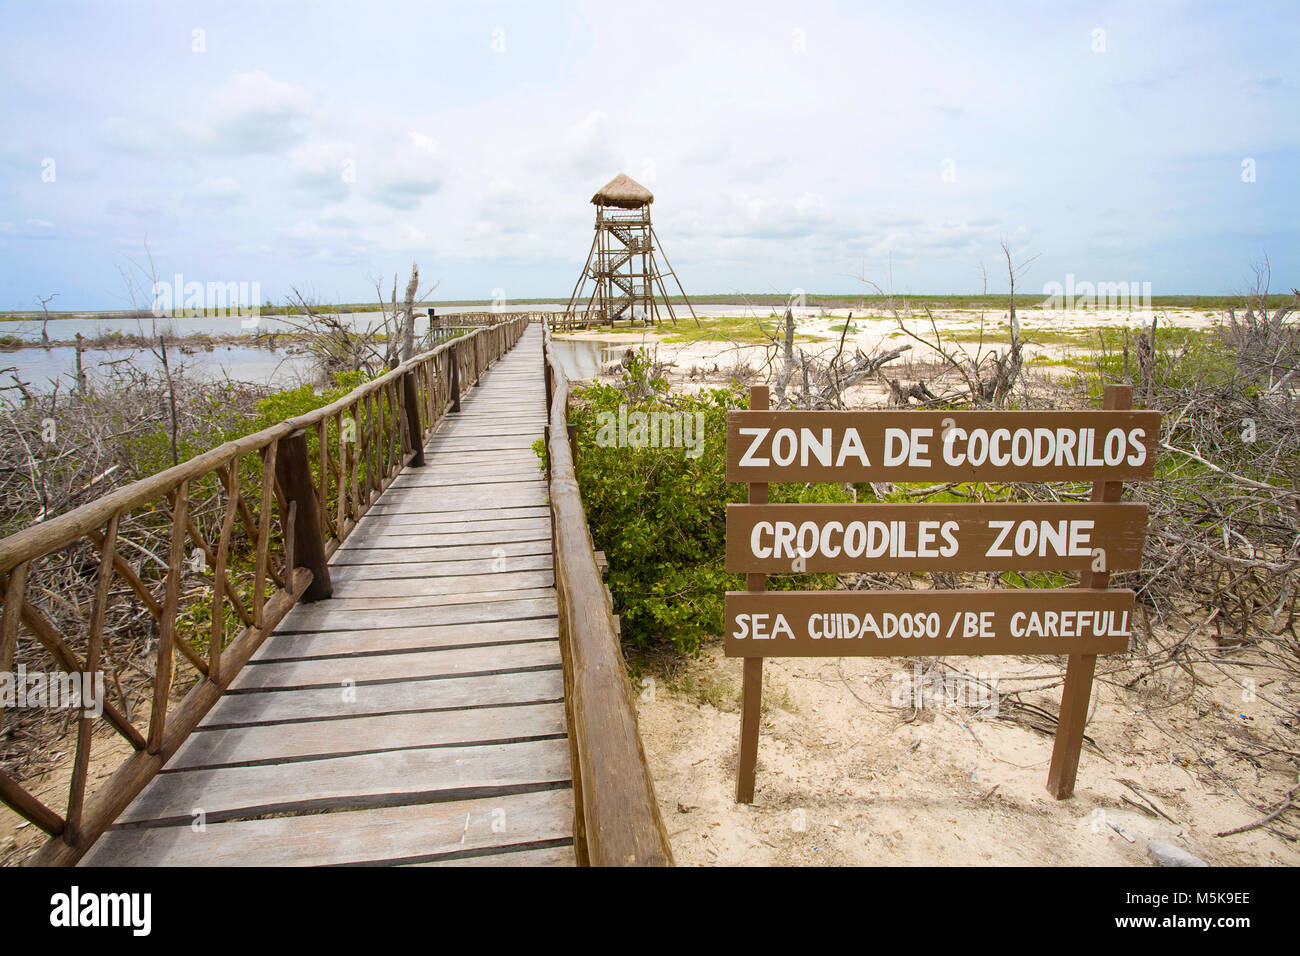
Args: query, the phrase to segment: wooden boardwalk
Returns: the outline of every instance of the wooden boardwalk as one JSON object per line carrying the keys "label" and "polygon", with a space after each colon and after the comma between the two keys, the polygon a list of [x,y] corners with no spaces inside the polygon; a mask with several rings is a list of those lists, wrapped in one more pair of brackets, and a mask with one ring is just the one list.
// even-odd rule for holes
{"label": "wooden boardwalk", "polygon": [[449,413],[426,445],[426,466],[404,470],[367,513],[331,559],[333,598],[292,608],[188,739],[82,860],[83,865],[573,865],[573,799],[546,485],[531,447],[546,423],[541,327],[536,324],[462,399],[462,412]]}

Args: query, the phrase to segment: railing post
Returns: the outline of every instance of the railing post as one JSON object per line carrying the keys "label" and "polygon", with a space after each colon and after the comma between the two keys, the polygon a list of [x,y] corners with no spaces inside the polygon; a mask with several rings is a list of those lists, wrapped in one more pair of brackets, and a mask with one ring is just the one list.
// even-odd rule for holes
{"label": "railing post", "polygon": [[451,412],[461,412],[460,395],[460,387],[459,364],[456,344],[452,344],[448,351],[451,366],[450,377]]}
{"label": "railing post", "polygon": [[404,407],[404,416],[410,444],[413,450],[413,455],[410,464],[413,468],[425,465],[423,434],[420,418],[418,391],[413,370],[404,374],[402,383]]}
{"label": "railing post", "polygon": [[550,420],[552,400],[553,396],[553,384],[550,366],[544,349],[543,362],[543,366],[545,389],[546,413],[548,424]]}
{"label": "railing post", "polygon": [[[292,520],[288,514],[282,515],[286,537],[292,533],[294,544],[294,565],[311,571],[313,580],[302,596],[302,600],[309,602],[329,598],[332,594],[332,586],[310,470],[305,430],[299,429],[280,440],[275,463],[276,479],[282,491],[285,509],[293,512]],[[292,580],[292,569],[287,569],[286,577]],[[288,526],[291,519],[293,525],[291,533]]]}

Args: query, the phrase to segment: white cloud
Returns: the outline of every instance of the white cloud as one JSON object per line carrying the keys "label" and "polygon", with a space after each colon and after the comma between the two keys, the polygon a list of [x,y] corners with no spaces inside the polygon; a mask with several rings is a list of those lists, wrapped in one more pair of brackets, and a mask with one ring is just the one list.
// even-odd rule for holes
{"label": "white cloud", "polygon": [[306,134],[313,109],[313,96],[302,87],[275,80],[262,70],[231,74],[224,86],[211,95],[202,123],[190,129],[192,137],[206,148],[229,153],[261,153],[278,152],[287,144],[301,140]]}
{"label": "white cloud", "polygon": [[216,177],[203,180],[194,187],[193,195],[201,202],[208,204],[222,203],[226,204],[241,200],[243,196],[243,191],[239,183],[231,177]]}
{"label": "white cloud", "polygon": [[358,175],[357,152],[353,143],[342,141],[320,141],[305,144],[292,150],[289,156],[292,183],[297,187],[308,193],[317,201],[337,201],[347,196]]}
{"label": "white cloud", "polygon": [[589,113],[581,120],[566,129],[563,141],[563,151],[558,158],[560,171],[570,177],[606,176],[600,185],[618,173],[619,155],[613,147],[614,132],[608,114],[601,109]]}
{"label": "white cloud", "polygon": [[383,138],[367,162],[366,177],[358,176],[358,180],[365,184],[367,194],[373,201],[394,210],[413,210],[440,190],[446,173],[435,143],[432,139],[409,133],[405,141],[399,139],[385,150]]}
{"label": "white cloud", "polygon": [[163,131],[122,116],[111,116],[106,118],[99,124],[98,135],[100,142],[109,149],[116,152],[139,155],[153,155],[163,153],[166,149],[166,137]]}

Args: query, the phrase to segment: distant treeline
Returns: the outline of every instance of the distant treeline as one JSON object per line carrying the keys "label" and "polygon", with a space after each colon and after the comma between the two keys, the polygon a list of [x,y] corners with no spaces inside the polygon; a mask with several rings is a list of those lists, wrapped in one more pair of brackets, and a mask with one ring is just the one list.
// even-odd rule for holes
{"label": "distant treeline", "polygon": [[[852,294],[804,294],[799,299],[800,307],[836,309],[875,308],[891,301],[898,307],[956,309],[998,309],[1007,305],[1007,294],[983,295],[897,294],[893,296]],[[1154,310],[1165,308],[1223,311],[1242,308],[1241,296],[1155,295],[1150,297],[1150,307]],[[777,309],[789,304],[790,296],[780,294],[721,293],[689,296],[692,305],[751,305]],[[50,321],[74,317],[97,318],[154,318],[148,310],[106,311],[72,310],[49,313]],[[483,310],[491,308],[491,302],[483,300],[447,300],[415,304],[419,310]],[[382,311],[376,302],[339,304],[319,307],[328,310],[359,313]],[[299,306],[262,305],[259,314],[270,317],[303,313]],[[568,302],[566,297],[508,299],[509,306],[554,304]],[[1034,308],[1050,297],[1044,293],[1015,295],[1016,307]],[[40,312],[0,312],[0,321],[41,321],[44,317]],[[1267,297],[1269,309],[1274,309],[1294,301],[1293,294],[1275,294]],[[210,318],[231,314],[226,310],[208,309],[203,313]],[[680,296],[671,296],[668,301],[680,305],[687,300]]]}

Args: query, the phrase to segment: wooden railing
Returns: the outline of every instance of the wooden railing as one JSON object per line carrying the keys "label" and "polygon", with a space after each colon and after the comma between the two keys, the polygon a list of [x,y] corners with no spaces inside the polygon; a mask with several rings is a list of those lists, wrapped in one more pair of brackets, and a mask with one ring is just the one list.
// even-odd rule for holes
{"label": "wooden railing", "polygon": [[[21,630],[34,638],[61,673],[99,674],[115,635],[107,617],[121,611],[122,593],[148,610],[156,640],[150,693],[131,705],[114,670],[117,701],[103,699],[103,717],[135,751],[91,794],[87,785],[95,716],[76,710],[76,749],[64,814],[58,813],[8,774],[0,772],[0,800],[51,836],[31,862],[56,865],[74,863],[178,749],[256,649],[297,601],[327,599],[332,592],[327,561],[405,464],[422,465],[424,440],[448,410],[459,410],[459,393],[516,343],[528,325],[527,317],[512,317],[476,330],[414,357],[327,406],[218,447],[160,473],[125,486],[69,512],[0,539],[0,674],[12,672]],[[50,569],[72,563],[84,571],[86,602],[30,584]],[[182,699],[174,702],[177,666],[191,665],[195,682]],[[149,533],[167,543],[165,560],[139,543]]]}
{"label": "wooden railing", "polygon": [[537,321],[553,313],[542,311],[516,311],[512,312],[498,311],[476,312],[436,312],[432,319],[433,325],[443,324],[455,327],[474,327],[498,324],[502,322],[520,318]]}
{"label": "wooden railing", "polygon": [[570,395],[564,372],[551,355],[550,329],[543,325],[548,413],[546,443],[560,637],[575,800],[575,850],[581,866],[672,865],[671,853],[637,728],[634,705],[609,594],[602,580],[585,515],[575,471],[574,450],[577,444],[566,419]]}
{"label": "wooden railing", "polygon": [[587,309],[582,311],[548,313],[546,320],[548,327],[552,330],[562,332],[578,331],[601,326],[606,324],[601,311],[596,309]]}

